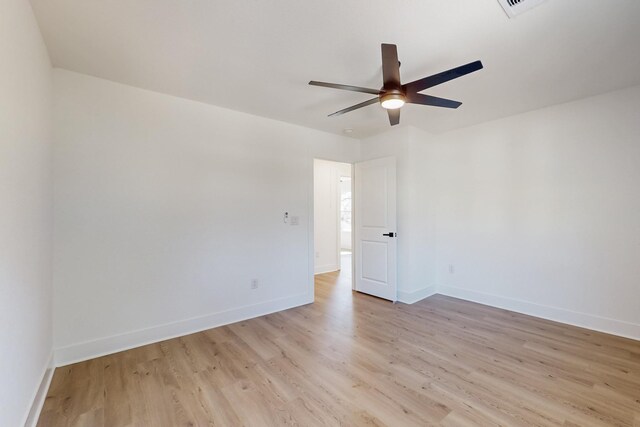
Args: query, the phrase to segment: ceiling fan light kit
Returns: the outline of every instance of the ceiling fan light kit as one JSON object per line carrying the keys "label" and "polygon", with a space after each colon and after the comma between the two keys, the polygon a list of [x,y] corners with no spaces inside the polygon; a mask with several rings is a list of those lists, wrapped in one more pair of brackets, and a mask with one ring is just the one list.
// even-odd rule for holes
{"label": "ceiling fan light kit", "polygon": [[400,108],[404,105],[406,101],[406,97],[401,91],[397,90],[392,90],[387,92],[386,92],[380,96],[380,103],[383,108],[388,109],[396,109]]}
{"label": "ceiling fan light kit", "polygon": [[431,96],[419,93],[424,90],[468,74],[483,68],[482,62],[477,61],[402,85],[399,70],[400,64],[397,53],[397,46],[392,44],[382,44],[383,87],[379,90],[354,86],[315,81],[310,81],[309,85],[345,90],[375,95],[377,97],[338,111],[329,115],[330,117],[339,115],[380,102],[381,106],[387,110],[391,126],[398,124],[400,116],[400,108],[407,103],[457,109],[461,102]]}

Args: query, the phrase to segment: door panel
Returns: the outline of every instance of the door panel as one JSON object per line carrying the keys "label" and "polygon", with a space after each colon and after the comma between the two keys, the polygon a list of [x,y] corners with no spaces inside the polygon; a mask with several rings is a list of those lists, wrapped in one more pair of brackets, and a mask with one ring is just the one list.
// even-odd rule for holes
{"label": "door panel", "polygon": [[386,243],[367,241],[362,241],[362,248],[361,250],[363,263],[362,264],[362,277],[368,280],[372,280],[383,284],[387,283],[387,274],[386,261],[388,256]]}
{"label": "door panel", "polygon": [[387,185],[384,171],[373,167],[363,167],[361,170],[361,186],[360,190],[362,205],[361,211],[362,225],[368,227],[372,227],[379,226],[386,227],[388,222],[387,213]]}
{"label": "door panel", "polygon": [[393,301],[397,300],[397,293],[396,270],[397,238],[383,235],[396,232],[396,162],[394,157],[389,157],[355,164],[355,213],[354,224],[356,245],[355,256],[355,268],[356,290],[365,293]]}

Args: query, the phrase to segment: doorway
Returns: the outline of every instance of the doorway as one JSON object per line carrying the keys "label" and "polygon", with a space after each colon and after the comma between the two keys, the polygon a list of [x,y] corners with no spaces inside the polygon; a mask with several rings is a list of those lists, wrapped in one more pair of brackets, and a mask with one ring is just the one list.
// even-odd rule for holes
{"label": "doorway", "polygon": [[398,234],[396,228],[396,157],[386,157],[352,164],[314,159],[314,183],[313,270],[316,284],[324,282],[346,289],[353,290],[395,302],[397,298],[397,244]]}
{"label": "doorway", "polygon": [[353,251],[352,217],[353,213],[352,194],[352,164],[316,159],[314,163],[314,274],[316,278],[316,283],[330,283],[345,290],[351,290],[353,281],[352,269]]}

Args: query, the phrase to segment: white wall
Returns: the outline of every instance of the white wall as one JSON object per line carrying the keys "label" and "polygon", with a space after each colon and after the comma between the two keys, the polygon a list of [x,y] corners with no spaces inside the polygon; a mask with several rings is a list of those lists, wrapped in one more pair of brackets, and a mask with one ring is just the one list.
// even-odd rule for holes
{"label": "white wall", "polygon": [[28,1],[8,0],[3,2],[0,19],[0,426],[19,426],[24,424],[39,387],[49,366],[52,345],[51,334],[51,200],[50,153],[51,69],[47,53]]}
{"label": "white wall", "polygon": [[[54,297],[56,360],[60,364],[265,313],[312,301],[313,236],[311,230],[313,157],[351,162],[357,157],[358,141],[346,138],[56,69],[54,73],[55,101],[55,135],[54,172],[55,176]],[[283,223],[284,211],[300,218],[298,227]],[[251,290],[251,279],[259,279],[259,289]]]}
{"label": "white wall", "polygon": [[398,129],[361,141],[362,158],[372,158],[395,154],[398,159],[399,300],[411,302],[437,292],[595,329],[640,339],[640,263],[638,257],[640,242],[640,87],[629,89],[540,110],[440,135],[431,135],[410,127]]}
{"label": "white wall", "polygon": [[[437,278],[441,292],[593,328],[640,338],[640,86],[629,89],[540,110],[444,134],[438,138]],[[449,273],[449,265],[454,265],[454,274]]]}

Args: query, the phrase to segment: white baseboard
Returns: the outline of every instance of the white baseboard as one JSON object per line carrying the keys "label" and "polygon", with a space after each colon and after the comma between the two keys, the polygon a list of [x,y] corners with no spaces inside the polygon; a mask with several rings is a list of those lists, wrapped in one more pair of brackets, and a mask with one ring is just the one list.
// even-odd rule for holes
{"label": "white baseboard", "polygon": [[537,304],[517,299],[499,296],[451,286],[438,286],[437,293],[512,311],[571,325],[633,339],[640,340],[640,324],[623,321],[555,307]]}
{"label": "white baseboard", "polygon": [[308,293],[281,298],[202,316],[161,325],[75,344],[55,349],[55,360],[56,366],[63,366],[137,347],[237,322],[314,302]]}
{"label": "white baseboard", "polygon": [[321,274],[337,271],[341,268],[337,265],[333,264],[334,265],[327,265],[315,266],[314,271],[314,275]]}
{"label": "white baseboard", "polygon": [[407,304],[412,304],[435,294],[436,294],[436,287],[429,287],[410,292],[402,291],[398,291],[397,295],[398,301]]}
{"label": "white baseboard", "polygon": [[48,392],[55,368],[53,363],[54,359],[54,355],[52,350],[45,365],[39,386],[35,392],[30,409],[25,418],[24,427],[35,427],[37,423]]}

